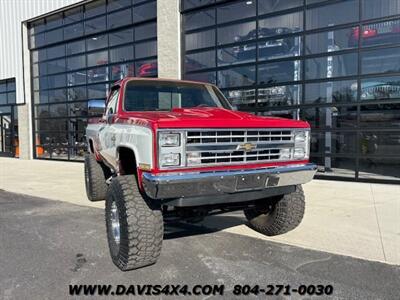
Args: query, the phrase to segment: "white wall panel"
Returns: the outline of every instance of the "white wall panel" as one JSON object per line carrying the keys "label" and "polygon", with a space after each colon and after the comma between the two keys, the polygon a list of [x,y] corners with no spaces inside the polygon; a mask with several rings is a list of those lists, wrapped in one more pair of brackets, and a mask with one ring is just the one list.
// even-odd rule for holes
{"label": "white wall panel", "polygon": [[[81,1],[82,0],[0,0],[0,80],[15,77],[17,86],[17,103],[24,103],[23,82],[22,43],[21,26],[21,22],[49,12]],[[25,68],[29,68],[29,66],[25,66]],[[30,101],[30,99],[25,100]]]}

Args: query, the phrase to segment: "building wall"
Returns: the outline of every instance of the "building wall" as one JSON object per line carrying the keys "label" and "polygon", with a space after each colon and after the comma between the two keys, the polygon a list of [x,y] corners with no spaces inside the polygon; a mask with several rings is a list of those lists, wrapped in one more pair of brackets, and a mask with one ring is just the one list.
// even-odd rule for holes
{"label": "building wall", "polygon": [[398,180],[400,176],[400,87],[400,0],[238,0],[182,0],[183,62],[183,79],[214,82],[238,109],[261,115],[301,119],[309,122],[312,128],[311,145],[311,161],[319,165],[319,176],[326,178],[347,178],[353,180]]}
{"label": "building wall", "polygon": [[[27,21],[27,34],[26,38],[29,42],[25,52],[28,65],[32,74],[24,81],[33,83],[31,88],[26,87],[26,94],[32,93],[31,109],[33,140],[33,158],[67,160],[83,160],[86,148],[85,130],[89,116],[88,108],[90,103],[104,102],[110,87],[114,82],[127,76],[146,77],[157,77],[157,0],[129,0],[111,1],[97,0],[75,5],[61,11]],[[174,13],[179,16],[178,7],[176,3]],[[168,48],[168,43],[163,48]],[[164,0],[159,2],[168,3]],[[170,53],[174,51],[163,51]]]}
{"label": "building wall", "polygon": [[1,43],[0,52],[0,79],[17,78],[16,83],[17,88],[16,95],[17,103],[24,103],[23,81],[22,44],[22,35],[21,22],[23,21],[40,15],[60,8],[81,1],[79,0],[2,0],[0,3],[0,39]]}
{"label": "building wall", "polygon": [[[398,125],[400,121],[400,51],[400,0],[249,0],[157,0],[157,13],[152,22],[157,22],[157,38],[153,36],[156,49],[147,70],[158,72],[159,78],[183,78],[216,83],[239,109],[262,115],[278,115],[304,119],[310,122],[313,128],[312,145],[312,160],[320,165],[324,177],[347,178],[352,180],[399,179],[400,143]],[[58,104],[69,110],[73,100],[41,102],[41,92],[49,92],[60,87],[40,88],[42,75],[33,66],[59,59],[40,59],[40,51],[55,46],[81,40],[87,44],[89,39],[98,40],[95,34],[86,34],[86,22],[98,16],[84,16],[85,32],[83,36],[54,43],[37,45],[27,42],[38,33],[27,28],[30,23],[39,19],[41,14],[55,10],[80,1],[72,0],[18,0],[0,0],[0,39],[3,44],[0,50],[0,79],[17,77],[17,102],[23,102],[25,97],[27,105],[19,106],[22,158],[67,159],[62,157],[32,155],[33,148],[47,139],[39,119],[50,119],[56,123],[62,119],[73,119],[69,112],[64,115],[58,111]],[[83,0],[84,8],[100,4],[140,6],[151,0]],[[101,82],[107,86],[115,80],[113,71],[118,62],[111,60],[112,53],[118,46],[109,44],[100,50],[108,52],[109,61],[100,65],[109,68],[107,80]],[[52,73],[54,83],[63,72],[69,77],[74,70],[68,69],[68,58],[75,55],[66,54],[66,71]],[[89,77],[98,78],[94,64],[81,68]],[[99,33],[109,36],[123,28],[110,28],[105,20],[106,28]],[[103,16],[125,11],[121,7],[115,11],[107,8]],[[79,84],[70,84],[68,77],[63,87],[68,91]],[[136,65],[144,57],[138,57],[123,62]],[[39,117],[38,109],[42,113],[47,107],[50,117]],[[87,62],[90,56],[101,49],[85,51]],[[75,137],[68,134],[68,147],[75,143]],[[271,53],[279,45],[288,49]],[[270,101],[271,97],[282,94],[283,98]],[[83,139],[84,126],[80,126],[79,135]],[[91,82],[87,82],[85,91],[89,92]],[[141,23],[132,18],[134,27]],[[68,153],[68,159],[77,157]],[[59,115],[51,118],[51,112]]]}

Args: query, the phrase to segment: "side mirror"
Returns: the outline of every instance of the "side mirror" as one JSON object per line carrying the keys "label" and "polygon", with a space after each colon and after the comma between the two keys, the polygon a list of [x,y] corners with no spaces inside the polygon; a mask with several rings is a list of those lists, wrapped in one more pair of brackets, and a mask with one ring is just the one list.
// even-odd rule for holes
{"label": "side mirror", "polygon": [[105,110],[105,101],[103,100],[91,100],[89,101],[88,102],[88,116],[91,117],[100,117],[104,114]]}

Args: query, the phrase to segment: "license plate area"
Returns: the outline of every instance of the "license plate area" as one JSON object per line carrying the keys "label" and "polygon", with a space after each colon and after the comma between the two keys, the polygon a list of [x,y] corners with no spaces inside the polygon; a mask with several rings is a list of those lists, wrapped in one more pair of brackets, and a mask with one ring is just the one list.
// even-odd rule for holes
{"label": "license plate area", "polygon": [[266,174],[256,175],[250,174],[252,175],[241,175],[237,177],[236,186],[236,191],[256,190],[260,189],[264,189],[266,184],[267,176]]}

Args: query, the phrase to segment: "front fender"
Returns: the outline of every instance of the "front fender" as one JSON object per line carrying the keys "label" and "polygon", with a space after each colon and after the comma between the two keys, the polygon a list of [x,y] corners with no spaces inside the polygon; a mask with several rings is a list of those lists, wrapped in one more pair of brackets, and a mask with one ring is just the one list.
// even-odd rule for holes
{"label": "front fender", "polygon": [[115,157],[118,157],[118,152],[121,147],[124,147],[132,150],[135,155],[137,167],[141,164],[147,164],[152,168],[154,167],[153,156],[153,134],[150,128],[132,125],[123,125],[115,124],[116,130],[116,135],[115,142],[117,146],[116,149]]}

